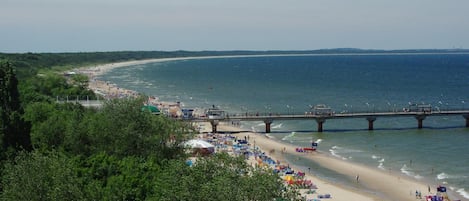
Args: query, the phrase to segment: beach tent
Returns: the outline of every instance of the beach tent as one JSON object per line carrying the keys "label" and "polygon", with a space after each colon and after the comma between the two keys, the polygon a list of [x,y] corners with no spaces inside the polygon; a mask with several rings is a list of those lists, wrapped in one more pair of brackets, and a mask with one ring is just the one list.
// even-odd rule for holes
{"label": "beach tent", "polygon": [[144,111],[148,111],[152,113],[153,114],[160,114],[160,110],[155,106],[151,105],[146,105],[142,107],[141,110]]}
{"label": "beach tent", "polygon": [[192,153],[194,155],[198,155],[205,156],[213,154],[215,151],[215,146],[210,143],[203,140],[192,139],[184,143],[184,146],[188,148]]}
{"label": "beach tent", "polygon": [[182,116],[182,114],[181,109],[177,106],[170,106],[168,110],[169,115],[172,117],[178,117]]}

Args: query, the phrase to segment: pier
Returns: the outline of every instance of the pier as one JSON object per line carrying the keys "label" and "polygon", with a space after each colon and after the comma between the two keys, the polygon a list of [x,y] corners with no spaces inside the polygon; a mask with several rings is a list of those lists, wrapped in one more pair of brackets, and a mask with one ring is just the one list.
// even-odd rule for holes
{"label": "pier", "polygon": [[373,130],[375,121],[380,118],[399,117],[414,117],[417,122],[417,129],[423,129],[423,123],[427,116],[448,116],[461,115],[465,120],[465,126],[469,128],[469,110],[441,110],[443,111],[425,112],[415,111],[417,112],[370,112],[342,113],[338,114],[332,113],[327,115],[325,114],[277,114],[266,114],[262,115],[256,114],[252,115],[240,114],[231,114],[233,115],[226,114],[223,116],[215,116],[195,117],[188,119],[180,118],[183,120],[194,122],[210,122],[212,126],[212,131],[216,132],[216,127],[220,121],[260,121],[265,123],[265,133],[271,133],[271,125],[274,121],[297,120],[305,120],[316,121],[317,125],[317,132],[323,132],[324,125],[327,120],[353,118],[362,118],[368,122],[368,130]]}
{"label": "pier", "polygon": [[[274,121],[303,120],[315,121],[317,124],[317,132],[323,132],[326,121],[336,119],[359,118],[366,120],[368,123],[368,130],[373,130],[375,121],[381,118],[400,117],[414,117],[417,122],[417,128],[422,129],[426,118],[430,116],[455,116],[459,115],[465,119],[465,127],[469,127],[469,109],[459,109],[433,110],[432,105],[413,105],[406,110],[402,111],[384,111],[362,112],[348,112],[336,113],[330,108],[321,104],[314,107],[308,112],[296,114],[295,113],[281,114],[261,114],[257,113],[253,114],[248,113],[230,114],[222,110],[215,108],[208,109],[205,115],[194,115],[175,117],[171,118],[192,122],[208,122],[211,124],[213,132],[217,132],[217,126],[220,122],[241,121],[257,121],[264,122],[265,126],[265,133],[271,133],[271,126]],[[73,102],[81,104],[86,107],[96,107],[98,108],[102,106],[102,100],[72,100],[60,101],[57,102]]]}

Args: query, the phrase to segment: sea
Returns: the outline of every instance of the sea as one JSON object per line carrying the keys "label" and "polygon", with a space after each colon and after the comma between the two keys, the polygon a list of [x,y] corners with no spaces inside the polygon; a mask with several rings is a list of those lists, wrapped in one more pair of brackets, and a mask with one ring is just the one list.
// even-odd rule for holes
{"label": "sea", "polygon": [[[433,111],[452,109],[460,109],[469,110],[469,54],[441,53],[435,54],[325,54],[289,55],[266,55],[239,57],[228,57],[200,59],[184,59],[172,61],[150,63],[113,69],[99,78],[116,84],[121,87],[158,97],[162,101],[179,101],[184,107],[205,109],[215,106],[231,114],[301,114],[311,112],[311,108],[319,104],[324,104],[336,113],[395,111],[401,111],[413,104],[430,104]],[[319,142],[318,151],[340,159],[368,166],[385,171],[391,171],[427,183],[432,186],[441,185],[448,187],[458,197],[469,200],[469,128],[465,127],[465,120],[461,114],[453,116],[429,116],[424,120],[422,129],[417,128],[417,121],[414,117],[378,118],[374,123],[374,130],[369,131],[367,119],[328,119],[324,124],[324,132],[317,132],[317,124],[314,120],[284,121],[273,121],[270,137],[299,146],[309,146],[313,140]],[[331,171],[319,165],[303,161],[298,166],[311,167],[317,170],[317,175],[329,181],[347,184],[351,182],[349,177]],[[265,133],[264,122],[241,122],[244,129]]]}

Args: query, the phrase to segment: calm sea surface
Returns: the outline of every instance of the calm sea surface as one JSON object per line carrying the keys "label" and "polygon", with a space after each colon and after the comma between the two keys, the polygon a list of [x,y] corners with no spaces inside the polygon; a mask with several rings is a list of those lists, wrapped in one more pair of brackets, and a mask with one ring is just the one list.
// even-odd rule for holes
{"label": "calm sea surface", "polygon": [[[336,113],[357,111],[400,111],[411,103],[420,103],[431,104],[434,110],[443,109],[469,109],[469,54],[459,54],[393,55],[320,55],[298,56],[278,56],[184,60],[146,64],[115,69],[100,77],[122,87],[153,95],[167,101],[180,101],[187,107],[209,108],[214,105],[233,113],[305,113],[311,105],[328,104]],[[465,128],[465,120],[461,115],[449,117],[427,117],[423,123],[425,128],[418,130],[416,118],[378,118],[374,124],[375,131],[367,131],[368,122],[364,119],[327,120],[322,133],[316,132],[317,126],[315,121],[279,121],[273,123],[271,136],[299,146],[308,146],[312,139],[320,141],[319,150],[333,155],[341,159],[363,164],[386,171],[392,170],[434,185],[443,184],[469,200],[469,128]],[[263,132],[265,127],[262,121],[242,124],[245,129]],[[329,171],[323,169],[319,175],[338,182],[349,182]],[[299,164],[307,167],[314,164]]]}

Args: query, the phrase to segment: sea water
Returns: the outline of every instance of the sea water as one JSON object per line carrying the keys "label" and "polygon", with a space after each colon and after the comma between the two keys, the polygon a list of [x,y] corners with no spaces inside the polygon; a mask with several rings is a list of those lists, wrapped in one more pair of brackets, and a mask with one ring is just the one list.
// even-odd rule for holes
{"label": "sea water", "polygon": [[[336,113],[349,112],[400,111],[412,104],[431,104],[434,110],[457,109],[469,109],[469,54],[357,54],[355,55],[317,55],[273,56],[184,60],[144,64],[115,69],[103,75],[101,79],[115,83],[121,87],[156,96],[162,101],[180,101],[186,107],[210,108],[214,105],[230,113],[293,114],[300,114],[311,111],[311,107],[318,104],[325,104],[333,109]],[[378,118],[374,123],[374,131],[368,131],[368,122],[364,119],[329,119],[324,124],[324,132],[316,132],[317,126],[315,120],[291,121],[273,121],[271,137],[300,146],[309,146],[312,140],[320,140],[319,151],[327,153],[341,159],[362,164],[386,171],[394,171],[432,185],[445,185],[469,200],[469,128],[465,128],[465,118],[459,116],[429,116],[423,121],[424,129],[417,129],[417,120],[412,117],[388,118]],[[244,129],[264,132],[265,126],[263,122],[248,122],[243,124]],[[323,170],[325,178],[342,178]]]}

